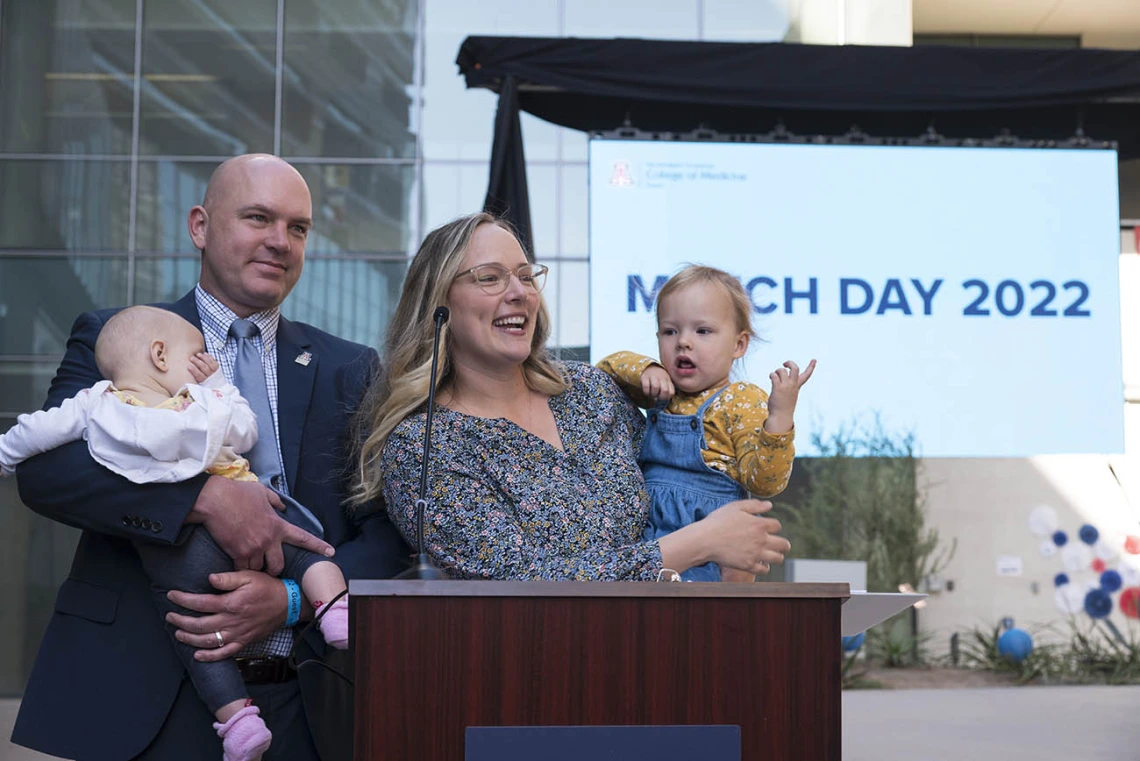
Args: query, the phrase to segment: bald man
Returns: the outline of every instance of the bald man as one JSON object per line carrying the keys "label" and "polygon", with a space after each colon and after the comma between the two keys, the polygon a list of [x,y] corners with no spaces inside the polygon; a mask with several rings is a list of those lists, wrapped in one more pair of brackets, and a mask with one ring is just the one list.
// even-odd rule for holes
{"label": "bald man", "polygon": [[[295,632],[285,626],[290,610],[289,589],[280,578],[282,541],[298,543],[297,529],[280,518],[268,487],[203,475],[179,484],[135,485],[96,464],[81,441],[28,460],[16,473],[23,502],[46,517],[83,530],[69,577],[62,585],[11,735],[14,743],[68,759],[196,761],[223,757],[211,714],[196,696],[163,630],[131,539],[177,545],[189,526],[201,523],[234,563],[235,571],[210,577],[217,594],[170,592],[171,599],[194,614],[167,616],[181,641],[199,648],[198,657],[207,660],[236,657],[254,702],[275,737],[265,760],[317,760],[295,676],[285,660]],[[375,350],[280,317],[279,308],[302,274],[306,241],[313,223],[309,189],[298,171],[277,157],[258,154],[235,157],[221,164],[212,176],[202,203],[188,212],[190,238],[202,254],[199,285],[176,303],[163,305],[203,330],[207,348],[232,383],[240,340],[230,327],[254,325],[252,340],[264,371],[272,422],[258,421],[261,442],[274,435],[280,475],[272,485],[307,506],[319,520],[346,578],[388,578],[401,569],[408,550],[380,509],[355,522],[344,513],[348,422],[379,362]],[[74,324],[65,357],[51,385],[45,408],[51,408],[100,380],[93,347],[104,324],[117,309],[82,314]],[[321,541],[308,536],[305,541],[320,552]]]}

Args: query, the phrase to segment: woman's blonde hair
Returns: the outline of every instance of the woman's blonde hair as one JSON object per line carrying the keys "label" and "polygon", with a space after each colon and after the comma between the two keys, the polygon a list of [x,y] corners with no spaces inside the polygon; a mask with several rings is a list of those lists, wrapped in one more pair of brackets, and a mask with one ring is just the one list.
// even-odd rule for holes
{"label": "woman's blonde hair", "polygon": [[658,312],[666,298],[694,284],[711,283],[721,287],[730,301],[737,332],[746,332],[750,339],[759,339],[752,325],[751,316],[753,306],[739,279],[720,269],[702,265],[688,265],[668,280],[657,294],[656,305]]}
{"label": "woman's blonde hair", "polygon": [[[349,500],[350,508],[355,508],[381,496],[383,487],[380,460],[391,432],[406,418],[424,409],[428,398],[434,328],[433,313],[438,306],[447,306],[448,291],[459,272],[475,231],[484,224],[493,224],[515,235],[508,222],[487,213],[481,212],[456,219],[434,230],[427,235],[410,265],[397,309],[388,327],[383,368],[367,393],[355,418],[357,474]],[[545,347],[550,331],[550,318],[540,294],[530,355],[523,363],[523,375],[528,388],[552,396],[567,390],[567,384],[561,367],[550,357]],[[437,392],[448,387],[453,379],[449,335],[446,326],[441,335],[439,364],[435,381]]]}

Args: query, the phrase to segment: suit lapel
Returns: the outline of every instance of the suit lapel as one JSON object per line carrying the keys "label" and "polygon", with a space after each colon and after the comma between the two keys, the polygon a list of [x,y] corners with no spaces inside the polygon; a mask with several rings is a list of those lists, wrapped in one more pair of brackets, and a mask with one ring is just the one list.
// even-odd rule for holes
{"label": "suit lapel", "polygon": [[202,329],[200,316],[198,310],[195,295],[195,290],[191,290],[190,292],[174,303],[167,305],[169,309],[185,319],[200,330]]}
{"label": "suit lapel", "polygon": [[319,356],[311,356],[307,364],[302,364],[296,361],[309,347],[310,343],[302,330],[282,317],[279,322],[277,334],[278,412],[278,433],[287,480],[292,494],[298,474],[301,442],[319,360]]}

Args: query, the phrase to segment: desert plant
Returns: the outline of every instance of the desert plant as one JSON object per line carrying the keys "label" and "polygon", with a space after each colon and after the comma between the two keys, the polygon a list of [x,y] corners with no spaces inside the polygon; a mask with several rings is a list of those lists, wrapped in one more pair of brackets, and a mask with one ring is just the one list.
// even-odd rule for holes
{"label": "desert plant", "polygon": [[955,550],[956,542],[942,547],[937,531],[925,524],[925,497],[919,486],[921,464],[916,457],[913,433],[897,434],[886,431],[877,415],[867,424],[849,423],[829,435],[813,434],[811,441],[821,456],[797,460],[802,486],[780,500],[794,557],[860,560],[867,561],[867,584],[869,591],[897,591],[903,583],[918,589],[925,578],[943,569]]}
{"label": "desert plant", "polygon": [[912,629],[908,613],[903,613],[885,621],[867,632],[868,659],[889,668],[916,667],[928,665],[929,659],[929,640],[931,635],[924,633],[915,633]]}
{"label": "desert plant", "polygon": [[1067,674],[1071,681],[1111,684],[1140,684],[1140,640],[1133,631],[1129,631],[1127,638],[1114,628],[1109,631],[1104,622],[1092,621],[1086,625],[1074,619],[1071,623],[1071,637],[1067,654]]}

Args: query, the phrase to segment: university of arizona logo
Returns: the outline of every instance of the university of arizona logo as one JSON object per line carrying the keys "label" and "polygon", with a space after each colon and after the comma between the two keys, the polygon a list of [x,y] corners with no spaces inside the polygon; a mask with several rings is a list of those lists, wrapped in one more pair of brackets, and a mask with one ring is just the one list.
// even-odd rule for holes
{"label": "university of arizona logo", "polygon": [[612,187],[630,187],[634,185],[631,169],[629,162],[620,160],[614,162],[609,185]]}

